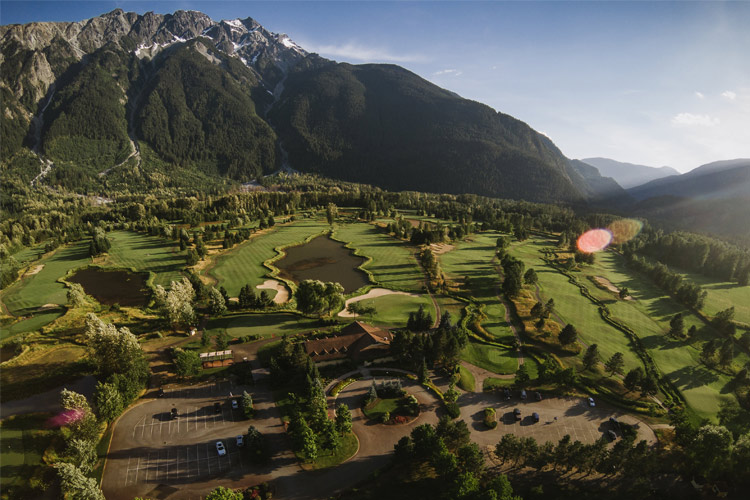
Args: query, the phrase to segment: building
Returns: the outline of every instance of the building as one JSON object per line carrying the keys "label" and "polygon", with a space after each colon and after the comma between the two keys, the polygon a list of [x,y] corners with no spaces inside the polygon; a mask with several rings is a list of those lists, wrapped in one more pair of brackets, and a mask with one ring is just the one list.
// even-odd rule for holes
{"label": "building", "polygon": [[305,346],[306,352],[317,365],[323,365],[332,364],[349,360],[360,363],[377,358],[390,356],[390,346],[393,336],[390,331],[356,321],[349,325],[333,336],[321,339],[306,341]]}

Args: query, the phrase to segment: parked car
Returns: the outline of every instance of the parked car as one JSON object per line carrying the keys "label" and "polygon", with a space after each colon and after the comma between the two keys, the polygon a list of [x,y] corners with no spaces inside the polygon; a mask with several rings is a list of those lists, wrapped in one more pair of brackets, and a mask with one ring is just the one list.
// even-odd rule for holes
{"label": "parked car", "polygon": [[232,399],[231,401],[231,405],[232,409],[239,409],[238,401],[236,399]]}
{"label": "parked car", "polygon": [[239,447],[243,447],[244,445],[244,436],[240,435],[236,436],[236,445]]}
{"label": "parked car", "polygon": [[525,390],[522,390],[520,396],[522,401],[527,399],[527,394]]}
{"label": "parked car", "polygon": [[171,410],[171,419],[174,419],[178,417],[178,411],[176,407],[173,407]]}
{"label": "parked car", "polygon": [[596,405],[594,399],[591,397],[589,397],[588,400],[588,405],[591,407],[595,407]]}
{"label": "parked car", "polygon": [[513,414],[514,414],[516,420],[520,420],[521,418],[521,413],[520,409],[516,408],[513,410]]}
{"label": "parked car", "polygon": [[214,409],[215,413],[221,413],[222,411],[220,402],[215,402],[214,405]]}
{"label": "parked car", "polygon": [[219,456],[223,456],[226,455],[226,450],[222,441],[218,441],[217,440],[216,445],[217,452]]}
{"label": "parked car", "polygon": [[538,422],[540,421],[540,417],[538,413],[536,412],[535,411],[532,415],[534,422]]}
{"label": "parked car", "polygon": [[164,389],[160,387],[158,390],[158,397],[163,397],[165,394]]}
{"label": "parked car", "polygon": [[511,397],[511,391],[507,387],[502,389],[506,398],[506,400],[509,400]]}
{"label": "parked car", "polygon": [[617,437],[616,433],[612,430],[608,430],[607,433],[607,435],[611,441],[615,441],[617,438]]}
{"label": "parked car", "polygon": [[542,400],[542,396],[540,392],[536,392],[535,395],[535,397],[536,401],[540,401]]}

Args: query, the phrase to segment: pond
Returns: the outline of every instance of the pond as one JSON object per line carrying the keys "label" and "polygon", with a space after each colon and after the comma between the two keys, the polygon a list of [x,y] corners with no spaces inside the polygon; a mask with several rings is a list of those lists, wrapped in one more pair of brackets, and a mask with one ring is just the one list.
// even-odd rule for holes
{"label": "pond", "polygon": [[353,255],[350,250],[341,243],[324,236],[315,238],[306,244],[286,249],[286,256],[275,262],[275,266],[280,269],[282,277],[298,282],[308,279],[320,280],[324,282],[339,282],[343,287],[346,293],[350,293],[370,283],[367,274],[357,268],[365,262],[364,258]]}
{"label": "pond", "polygon": [[129,307],[145,307],[148,302],[149,292],[146,286],[147,274],[143,273],[134,273],[123,270],[109,270],[93,267],[78,270],[68,281],[81,284],[87,294],[93,297],[102,304],[111,305],[117,304]]}

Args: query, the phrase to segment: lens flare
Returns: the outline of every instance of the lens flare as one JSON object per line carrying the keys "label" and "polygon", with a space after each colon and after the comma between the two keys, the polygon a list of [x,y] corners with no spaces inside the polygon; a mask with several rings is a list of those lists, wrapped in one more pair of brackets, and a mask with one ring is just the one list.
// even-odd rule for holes
{"label": "lens flare", "polygon": [[579,237],[577,241],[577,247],[581,252],[588,253],[598,252],[605,249],[613,241],[613,234],[607,229],[594,229],[586,232]]}
{"label": "lens flare", "polygon": [[612,233],[613,237],[612,244],[622,244],[632,239],[639,234],[643,226],[643,223],[637,220],[631,219],[622,219],[615,221],[608,226],[608,230]]}

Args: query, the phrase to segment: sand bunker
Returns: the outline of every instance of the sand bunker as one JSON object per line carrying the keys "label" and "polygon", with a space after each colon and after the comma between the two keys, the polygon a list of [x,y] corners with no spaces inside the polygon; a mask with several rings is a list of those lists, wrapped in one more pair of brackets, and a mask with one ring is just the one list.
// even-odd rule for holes
{"label": "sand bunker", "polygon": [[346,300],[344,309],[337,315],[340,317],[355,317],[355,315],[347,311],[347,308],[350,303],[358,302],[364,300],[372,299],[387,295],[404,295],[414,297],[419,297],[419,295],[405,292],[397,291],[381,288],[373,288],[366,293],[366,294],[351,298]]}
{"label": "sand bunker", "polygon": [[40,264],[35,266],[27,271],[26,270],[25,276],[29,276],[34,275],[38,273],[44,268],[44,264]]}
{"label": "sand bunker", "polygon": [[[619,295],[620,289],[617,287],[610,281],[606,278],[598,276],[592,278],[596,283],[614,293]],[[624,298],[624,300],[633,300],[632,296],[629,295]]]}
{"label": "sand bunker", "polygon": [[277,292],[273,300],[274,303],[279,304],[283,304],[289,300],[289,293],[287,289],[284,284],[276,280],[267,280],[263,283],[255,288],[261,289],[276,290]]}
{"label": "sand bunker", "polygon": [[430,245],[430,248],[433,254],[437,256],[444,254],[451,251],[455,249],[454,245],[443,243],[435,243]]}

